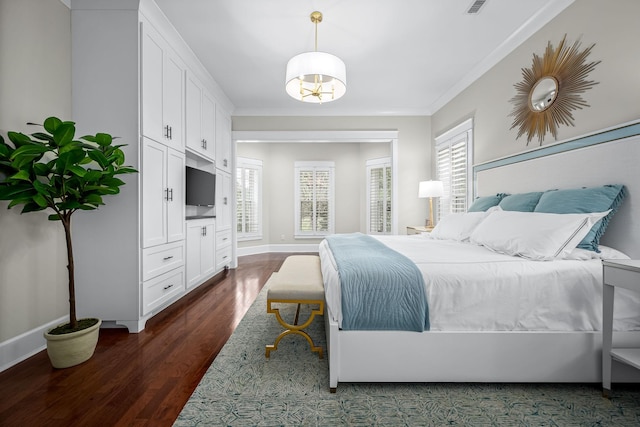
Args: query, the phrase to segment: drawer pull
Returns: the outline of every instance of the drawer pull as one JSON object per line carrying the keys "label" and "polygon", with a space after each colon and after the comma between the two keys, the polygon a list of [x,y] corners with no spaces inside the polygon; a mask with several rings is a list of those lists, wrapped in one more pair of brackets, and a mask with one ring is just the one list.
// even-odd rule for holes
{"label": "drawer pull", "polygon": [[223,259],[227,259],[229,257],[225,255],[224,257],[223,255]]}
{"label": "drawer pull", "polygon": [[229,239],[228,238],[226,237],[221,240],[225,241]]}
{"label": "drawer pull", "polygon": [[166,261],[171,259],[175,256],[166,256],[168,257],[164,257],[163,260],[164,261]]}
{"label": "drawer pull", "polygon": [[164,287],[163,286],[163,290],[165,290],[165,291],[173,287],[174,285],[172,284]]}

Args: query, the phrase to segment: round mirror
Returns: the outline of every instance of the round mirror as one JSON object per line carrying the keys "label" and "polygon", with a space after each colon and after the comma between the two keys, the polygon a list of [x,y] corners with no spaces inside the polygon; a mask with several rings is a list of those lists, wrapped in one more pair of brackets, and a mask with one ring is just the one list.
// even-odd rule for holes
{"label": "round mirror", "polygon": [[548,76],[542,78],[537,81],[531,90],[529,98],[529,106],[532,111],[539,112],[546,110],[552,105],[556,98],[558,93],[558,82],[554,77]]}

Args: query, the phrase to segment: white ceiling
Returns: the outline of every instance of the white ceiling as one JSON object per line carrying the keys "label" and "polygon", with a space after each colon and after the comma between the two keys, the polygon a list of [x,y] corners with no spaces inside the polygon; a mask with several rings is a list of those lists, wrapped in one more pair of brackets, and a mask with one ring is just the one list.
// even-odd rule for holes
{"label": "white ceiling", "polygon": [[[435,112],[570,4],[574,0],[488,0],[475,16],[466,13],[474,0],[155,0],[236,107],[233,115],[429,115]],[[300,53],[314,50],[314,27],[308,15],[315,10],[322,12],[325,18],[318,26],[318,50],[331,53],[341,58],[347,66],[347,94],[341,99],[320,105],[303,103],[289,97],[284,90],[285,69],[288,59]]]}

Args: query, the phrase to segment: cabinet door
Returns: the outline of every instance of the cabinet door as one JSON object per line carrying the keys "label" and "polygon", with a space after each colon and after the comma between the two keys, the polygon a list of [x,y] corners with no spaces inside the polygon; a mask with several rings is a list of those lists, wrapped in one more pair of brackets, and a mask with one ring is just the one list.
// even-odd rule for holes
{"label": "cabinet door", "polygon": [[216,181],[216,207],[217,229],[219,231],[231,228],[232,205],[231,190],[231,175],[220,170],[218,170]]}
{"label": "cabinet door", "polygon": [[201,127],[202,137],[204,144],[204,148],[203,152],[204,156],[215,160],[215,103],[212,98],[207,93],[203,91],[202,96],[202,103],[201,110],[202,114],[201,119]]}
{"label": "cabinet door", "polygon": [[165,190],[167,189],[166,174],[166,163],[167,147],[152,140],[147,138],[143,138],[142,145],[142,199],[143,247],[146,248],[167,242],[167,217],[165,208],[167,195]]}
{"label": "cabinet door", "polygon": [[199,282],[201,275],[201,247],[202,231],[203,227],[197,223],[191,223],[187,222],[186,255],[186,276],[187,288],[191,288]]}
{"label": "cabinet door", "polygon": [[186,82],[186,113],[185,117],[186,123],[186,146],[194,151],[201,153],[203,150],[203,137],[201,133],[202,101],[202,92],[199,84],[193,77],[188,75]]}
{"label": "cabinet door", "polygon": [[142,23],[141,45],[142,55],[141,67],[142,105],[142,129],[144,135],[154,140],[159,142],[164,140],[163,131],[163,113],[162,109],[163,99],[163,50],[162,39],[153,29],[149,24]]}
{"label": "cabinet door", "polygon": [[216,167],[227,172],[231,173],[232,169],[231,148],[231,118],[218,107],[216,110],[216,129],[215,127],[216,135]]}
{"label": "cabinet door", "polygon": [[162,101],[165,136],[168,141],[168,145],[177,149],[184,149],[183,131],[184,89],[184,67],[169,50],[165,50],[164,54],[163,83],[163,103]]}
{"label": "cabinet door", "polygon": [[214,272],[215,266],[215,244],[216,240],[215,235],[215,227],[213,223],[204,226],[204,234],[201,239],[201,257],[200,261],[201,271],[201,275],[205,277]]}
{"label": "cabinet door", "polygon": [[167,161],[167,189],[168,199],[166,200],[167,216],[167,241],[171,242],[184,239],[185,201],[185,154],[168,148]]}

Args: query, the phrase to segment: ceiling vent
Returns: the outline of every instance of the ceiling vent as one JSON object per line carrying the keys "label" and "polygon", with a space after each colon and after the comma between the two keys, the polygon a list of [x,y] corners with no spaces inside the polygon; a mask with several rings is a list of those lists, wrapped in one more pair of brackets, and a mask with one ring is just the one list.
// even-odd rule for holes
{"label": "ceiling vent", "polygon": [[467,11],[467,14],[478,14],[483,6],[487,0],[475,0],[471,5]]}

